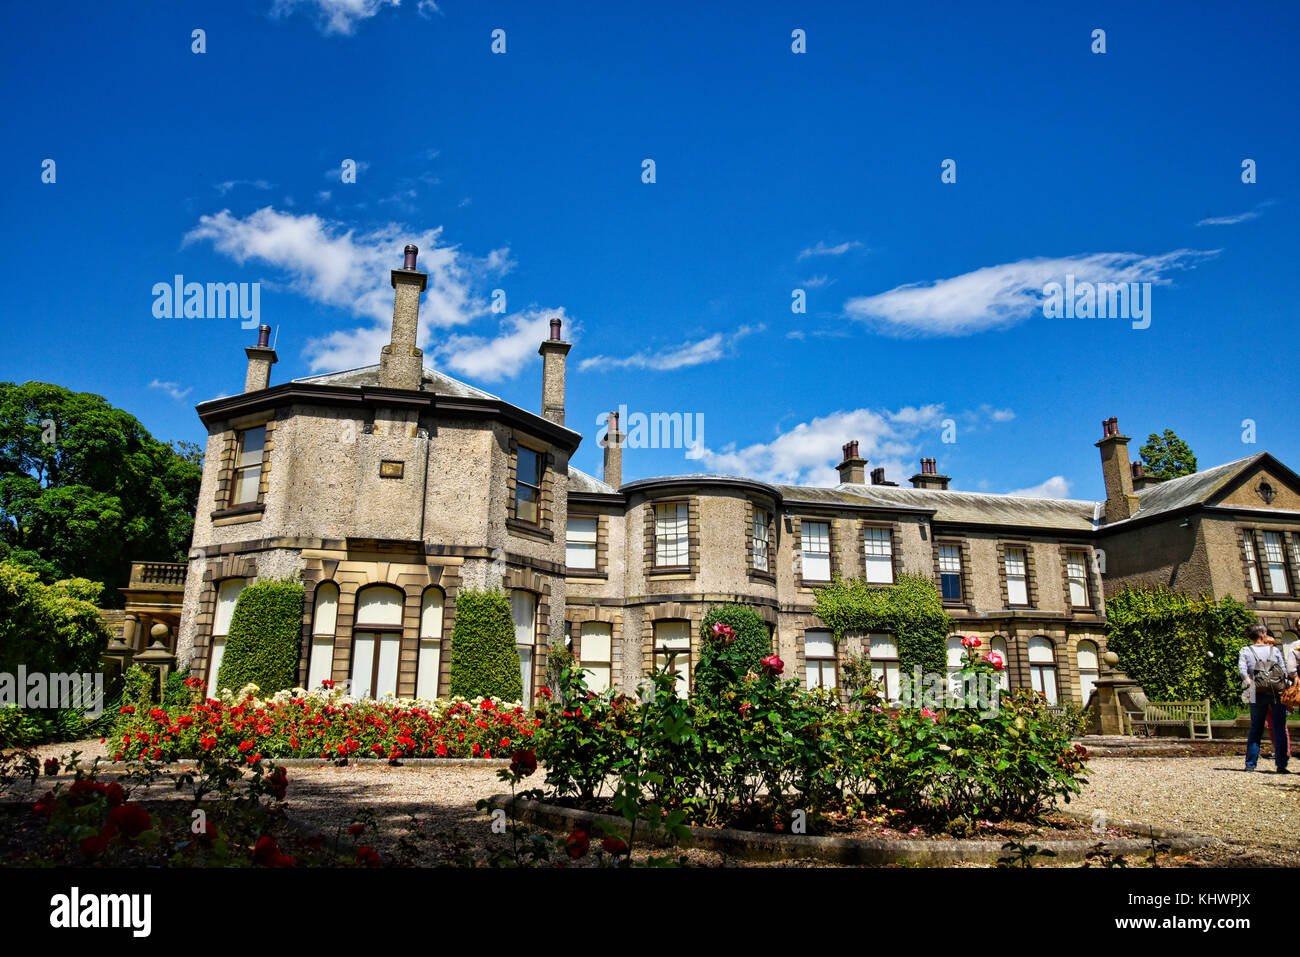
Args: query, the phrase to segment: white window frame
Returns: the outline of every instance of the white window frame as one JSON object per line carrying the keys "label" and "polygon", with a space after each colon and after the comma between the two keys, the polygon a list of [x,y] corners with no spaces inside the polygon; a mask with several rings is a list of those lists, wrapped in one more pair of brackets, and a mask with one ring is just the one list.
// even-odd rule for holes
{"label": "white window frame", "polygon": [[769,514],[766,510],[755,507],[753,511],[753,525],[752,529],[753,547],[753,566],[756,571],[769,571],[769,555],[770,539]]}
{"label": "white window frame", "polygon": [[612,626],[609,622],[590,621],[580,623],[580,667],[587,672],[587,685],[590,691],[602,693],[612,687]]}
{"label": "white window frame", "polygon": [[568,569],[583,571],[597,571],[597,550],[599,527],[599,517],[594,515],[570,515],[567,522],[566,533],[566,565]]}
{"label": "white window frame", "polygon": [[1077,549],[1067,549],[1065,557],[1071,607],[1085,608],[1090,606],[1087,573],[1087,552]]}
{"label": "white window frame", "polygon": [[1097,643],[1089,639],[1083,639],[1078,642],[1076,653],[1079,675],[1081,704],[1087,703],[1100,675],[1100,649]]}
{"label": "white window frame", "polygon": [[417,660],[417,675],[416,698],[432,700],[437,699],[439,687],[441,644],[444,620],[445,596],[440,588],[432,586],[425,589],[421,599],[421,610],[420,633]]}
{"label": "white window frame", "polygon": [[1252,540],[1252,531],[1247,528],[1242,531],[1245,555],[1247,562],[1249,578],[1252,593],[1257,594],[1262,593],[1262,588],[1259,564],[1256,558],[1254,544]]}
{"label": "white window frame", "polygon": [[218,583],[213,619],[209,657],[209,671],[207,685],[207,697],[215,699],[219,691],[217,681],[227,637],[239,595],[248,584],[248,580],[243,578],[229,578]]}
{"label": "white window frame", "polygon": [[[233,507],[256,503],[258,498],[261,477],[265,460],[266,426],[265,424],[238,430],[236,437],[236,448],[229,505]],[[260,434],[260,440],[254,458],[247,449],[249,436]]]}
{"label": "white window frame", "polygon": [[1286,552],[1281,533],[1276,531],[1263,531],[1264,558],[1269,578],[1271,594],[1290,595],[1290,586],[1286,565]]}
{"label": "white window frame", "polygon": [[[1020,607],[1029,605],[1028,575],[1028,549],[1022,546],[1009,546],[1004,549],[1004,574],[1007,582],[1008,607]],[[1019,570],[1012,571],[1017,565]],[[1020,558],[1013,558],[1016,553]]]}
{"label": "white window frame", "polygon": [[[817,688],[834,689],[838,687],[838,662],[832,634],[829,629],[807,629],[804,633],[805,671],[805,685],[808,689]],[[825,681],[828,664],[832,682],[828,685]]]}
{"label": "white window frame", "polygon": [[332,678],[334,651],[337,623],[337,613],[340,594],[338,585],[332,581],[324,581],[317,586],[313,602],[313,617],[311,646],[306,687],[310,690],[320,688],[323,680]]}
{"label": "white window frame", "polygon": [[894,584],[894,574],[892,538],[892,531],[888,528],[868,526],[864,530],[863,544],[866,575],[867,582],[873,584]]}
{"label": "white window frame", "polygon": [[[801,520],[801,575],[805,582],[830,582],[832,573],[831,550],[831,522],[827,520]],[[825,575],[813,574],[824,570]],[[823,534],[819,529],[825,529]]]}
{"label": "white window frame", "polygon": [[[349,691],[353,698],[379,700],[397,694],[405,597],[403,590],[389,584],[369,585],[358,592],[354,619]],[[380,596],[385,600],[377,601]]]}
{"label": "white window frame", "polygon": [[654,503],[654,524],[654,568],[684,568],[689,566],[689,503],[685,502]]}
{"label": "white window frame", "polygon": [[680,697],[689,696],[691,685],[691,649],[690,645],[691,625],[689,621],[669,620],[653,622],[654,661],[656,670],[662,669],[668,662],[671,653],[672,664],[677,676],[675,684],[676,694]]}
{"label": "white window frame", "polygon": [[[1059,669],[1055,653],[1055,643],[1045,636],[1033,636],[1029,643],[1029,657],[1032,689],[1044,695],[1049,705],[1058,705],[1060,701]],[[1047,649],[1047,657],[1043,653],[1043,649]]]}
{"label": "white window frame", "polygon": [[868,635],[867,643],[872,677],[878,680],[884,679],[884,691],[887,702],[895,702],[899,700],[901,692],[900,680],[901,674],[896,636],[886,633]]}
{"label": "white window frame", "polygon": [[533,664],[536,646],[538,602],[536,593],[517,589],[511,592],[511,612],[515,630],[516,647],[520,657],[522,700],[525,705],[531,704],[533,693]]}
{"label": "white window frame", "polygon": [[966,600],[962,579],[962,550],[959,544],[948,542],[942,542],[937,545],[938,553],[938,565],[940,577],[939,586],[941,597],[943,592],[943,580],[945,576],[952,575],[956,576],[958,594],[956,598],[942,597],[943,601],[957,602]]}

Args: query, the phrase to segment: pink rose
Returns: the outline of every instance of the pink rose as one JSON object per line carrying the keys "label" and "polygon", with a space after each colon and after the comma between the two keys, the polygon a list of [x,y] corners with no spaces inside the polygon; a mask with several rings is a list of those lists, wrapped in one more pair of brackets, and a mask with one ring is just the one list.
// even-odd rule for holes
{"label": "pink rose", "polygon": [[983,655],[983,660],[990,664],[997,671],[1002,671],[1004,668],[1004,662],[1001,656],[995,652],[991,652]]}
{"label": "pink rose", "polygon": [[771,675],[779,675],[783,673],[784,663],[775,653],[762,659],[760,663]]}

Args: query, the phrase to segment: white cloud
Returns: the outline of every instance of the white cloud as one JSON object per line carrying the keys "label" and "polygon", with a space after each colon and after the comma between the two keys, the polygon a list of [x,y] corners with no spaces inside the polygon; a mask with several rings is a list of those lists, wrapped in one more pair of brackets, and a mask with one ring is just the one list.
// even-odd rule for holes
{"label": "white cloud", "polygon": [[1056,475],[1035,486],[1008,492],[1007,495],[1018,497],[1060,499],[1068,499],[1071,483],[1061,475]]}
{"label": "white cloud", "polygon": [[817,256],[841,256],[853,249],[862,248],[863,244],[858,241],[848,241],[835,245],[828,245],[823,241],[819,241],[812,247],[806,248],[800,252],[797,258],[801,261],[807,258]]}
{"label": "white cloud", "polygon": [[826,274],[819,274],[811,277],[803,281],[802,286],[808,288],[819,288],[834,283]]}
{"label": "white cloud", "polygon": [[[359,328],[337,331],[308,342],[305,351],[312,371],[331,371],[376,363],[380,347],[390,339],[393,300],[389,271],[400,264],[403,247],[410,242],[420,247],[419,268],[428,274],[428,287],[421,301],[419,346],[427,350],[434,330],[466,325],[490,314],[490,302],[476,291],[487,279],[501,276],[513,266],[508,249],[493,250],[485,257],[473,257],[456,247],[441,244],[442,228],[417,232],[394,222],[362,234],[314,214],[295,215],[266,207],[240,219],[227,210],[200,218],[199,224],[185,236],[184,243],[210,241],[216,250],[242,264],[250,261],[270,266],[282,273],[292,291],[321,304],[340,308],[371,322]],[[468,349],[479,350],[483,344],[467,336],[456,340]]]}
{"label": "white cloud", "polygon": [[[448,368],[473,380],[492,382],[511,377],[519,373],[524,366],[536,357],[540,343],[549,337],[549,319],[554,318],[566,319],[563,308],[544,310],[533,307],[523,312],[503,318],[498,335],[492,338],[463,335],[449,336],[437,351]],[[573,341],[575,331],[566,329],[566,338]]]}
{"label": "white cloud", "polygon": [[[386,6],[399,7],[401,0],[275,0],[271,10],[272,17],[286,17],[300,7],[315,11],[319,28],[326,34],[351,35],[357,23],[375,16]],[[424,12],[424,2],[417,8]]]}
{"label": "white cloud", "polygon": [[245,186],[264,191],[273,188],[274,185],[265,180],[260,179],[256,180],[231,180],[220,183],[215,186],[222,197],[232,190],[241,186]]}
{"label": "white cloud", "polygon": [[1242,213],[1218,217],[1210,217],[1202,219],[1196,223],[1197,227],[1211,225],[1232,225],[1258,218],[1262,214],[1262,210],[1274,204],[1276,200],[1270,199],[1258,204],[1250,210]]}
{"label": "white cloud", "polygon": [[1144,256],[1134,253],[1101,253],[1059,258],[1036,258],[982,268],[955,277],[900,286],[883,293],[849,299],[844,306],[847,317],[868,323],[880,331],[895,335],[962,335],[1015,324],[1042,312],[1043,288],[1047,282],[1064,282],[1067,275],[1074,275],[1076,282],[1150,282],[1158,286],[1172,283],[1167,273],[1195,266],[1197,262],[1219,252],[1181,249],[1161,255]]}
{"label": "white cloud", "polygon": [[916,471],[915,459],[922,448],[918,440],[925,434],[939,432],[944,415],[943,405],[932,404],[920,407],[905,407],[894,411],[866,409],[842,410],[797,425],[777,435],[773,440],[738,448],[733,443],[720,449],[702,448],[695,455],[709,471],[747,476],[776,483],[833,486],[840,483],[834,466],[842,460],[842,446],[849,440],[859,440],[859,454],[870,461],[871,467],[884,467],[892,481]]}
{"label": "white cloud", "polygon": [[181,390],[177,382],[164,382],[154,379],[149,384],[148,388],[157,389],[166,392],[170,397],[177,401],[184,401],[192,390],[192,386]]}
{"label": "white cloud", "polygon": [[729,334],[716,333],[706,338],[654,351],[646,350],[623,357],[593,356],[582,361],[579,366],[580,370],[622,368],[639,368],[657,371],[666,371],[709,363],[728,356],[735,344],[753,332],[763,330],[764,326],[760,325],[756,327],[744,326]]}

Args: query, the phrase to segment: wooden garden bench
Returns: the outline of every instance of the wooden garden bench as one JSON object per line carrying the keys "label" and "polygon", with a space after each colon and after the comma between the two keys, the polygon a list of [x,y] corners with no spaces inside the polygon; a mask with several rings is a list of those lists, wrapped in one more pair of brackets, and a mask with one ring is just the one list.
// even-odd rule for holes
{"label": "wooden garden bench", "polygon": [[1202,738],[1208,740],[1212,739],[1211,716],[1211,701],[1207,700],[1197,701],[1147,702],[1141,717],[1133,719],[1134,730],[1149,735],[1161,728],[1186,728],[1192,739]]}

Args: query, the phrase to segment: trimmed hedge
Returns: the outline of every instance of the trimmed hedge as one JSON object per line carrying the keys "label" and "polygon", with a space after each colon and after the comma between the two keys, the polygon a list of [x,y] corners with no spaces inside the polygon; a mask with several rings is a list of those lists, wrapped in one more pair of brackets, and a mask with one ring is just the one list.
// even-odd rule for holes
{"label": "trimmed hedge", "polygon": [[301,583],[287,580],[258,580],[240,591],[233,614],[217,681],[218,689],[230,689],[237,692],[249,683],[256,684],[262,697],[296,687],[304,604],[304,589]]}
{"label": "trimmed hedge", "polygon": [[1194,598],[1161,586],[1135,588],[1127,587],[1106,601],[1107,625],[1107,649],[1119,655],[1121,669],[1141,684],[1149,700],[1200,700],[1208,698],[1222,705],[1240,706],[1241,684],[1237,669],[1238,652],[1246,643],[1245,628],[1256,620],[1255,614],[1240,602],[1228,597],[1217,603],[1207,597]]}
{"label": "trimmed hedge", "polygon": [[[706,697],[713,697],[749,671],[759,672],[761,659],[772,653],[770,632],[766,623],[753,607],[743,604],[728,604],[711,608],[702,620],[700,631],[700,655],[694,676],[694,685],[697,692]],[[726,624],[734,630],[735,638],[729,645],[713,640],[711,629],[714,623]]]}
{"label": "trimmed hedge", "polygon": [[837,579],[831,585],[816,589],[814,611],[831,631],[837,648],[845,632],[888,632],[894,634],[897,645],[900,671],[906,674],[919,665],[924,673],[945,673],[947,667],[946,642],[955,625],[944,608],[936,584],[927,577],[906,573],[899,576],[896,584],[882,587],[857,579]]}
{"label": "trimmed hedge", "polygon": [[523,696],[520,659],[515,644],[514,626],[509,596],[501,590],[463,590],[456,597],[450,668],[450,695],[463,697],[492,696],[509,702],[520,701]]}

